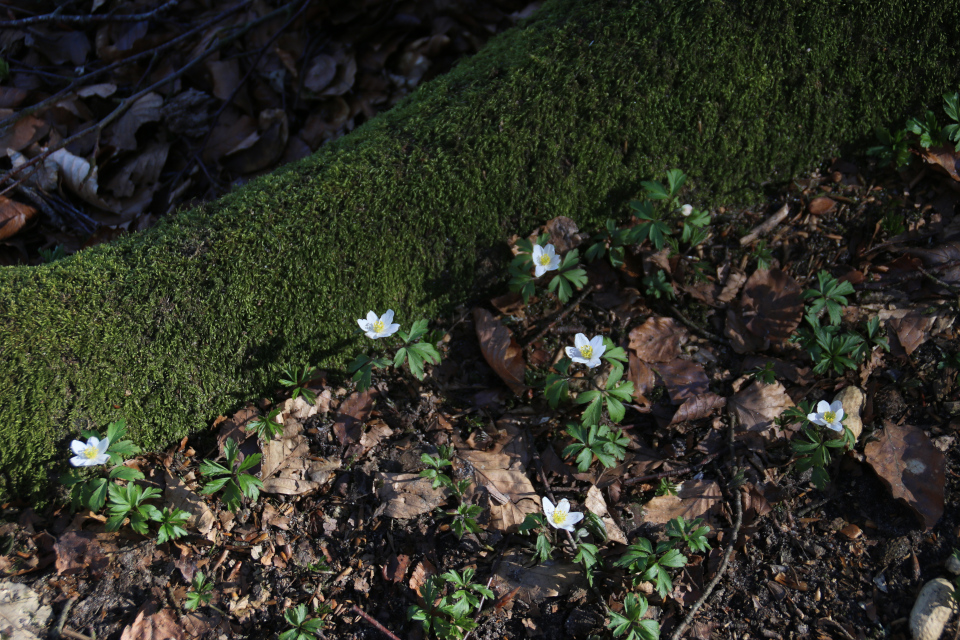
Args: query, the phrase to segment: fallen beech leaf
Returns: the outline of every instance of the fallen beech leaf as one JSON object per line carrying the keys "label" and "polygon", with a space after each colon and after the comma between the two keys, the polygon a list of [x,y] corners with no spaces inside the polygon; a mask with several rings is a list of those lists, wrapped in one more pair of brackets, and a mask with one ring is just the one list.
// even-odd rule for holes
{"label": "fallen beech leaf", "polygon": [[336,60],[332,56],[324,54],[320,54],[313,58],[309,68],[304,75],[303,83],[306,88],[315,93],[319,93],[331,83],[336,75]]}
{"label": "fallen beech leaf", "polygon": [[766,350],[770,345],[770,340],[759,337],[748,330],[742,316],[739,306],[727,308],[726,315],[726,321],[723,334],[729,339],[731,346],[736,353],[742,354]]}
{"label": "fallen beech leaf", "polygon": [[[728,402],[738,417],[742,431],[762,438],[764,442],[769,443],[784,437],[784,431],[775,424],[774,420],[787,408],[795,406],[782,384],[778,382],[768,385],[755,380],[754,382],[734,395]],[[738,437],[745,435],[741,432]]]}
{"label": "fallen beech leaf", "polygon": [[678,358],[672,361],[659,364],[655,367],[664,381],[671,399],[676,404],[681,404],[689,399],[693,399],[709,391],[709,380],[702,365],[691,361]]}
{"label": "fallen beech leaf", "polygon": [[686,399],[677,410],[669,423],[672,424],[702,419],[708,417],[716,410],[726,405],[727,399],[709,391]]}
{"label": "fallen beech leaf", "polygon": [[515,394],[520,395],[527,389],[524,383],[525,371],[525,364],[523,357],[522,350],[513,338],[511,333],[501,322],[485,309],[475,308],[473,314],[477,334],[483,356],[490,366],[511,389]]}
{"label": "fallen beech leaf", "polygon": [[165,471],[165,481],[164,498],[167,505],[172,509],[180,509],[191,514],[186,523],[187,527],[196,529],[201,535],[206,536],[215,525],[215,516],[204,500],[196,493],[188,489],[182,481],[172,475],[169,471]]}
{"label": "fallen beech leaf", "polygon": [[511,551],[505,554],[494,577],[494,583],[497,593],[505,594],[519,588],[516,597],[527,604],[533,604],[550,598],[567,594],[575,584],[584,582],[583,568],[578,564],[550,561],[529,568],[525,554]]}
{"label": "fallen beech leaf", "polygon": [[360,438],[360,444],[362,448],[362,452],[365,453],[379,444],[383,439],[392,436],[394,431],[382,420],[376,419],[370,422],[368,430],[363,433]]}
{"label": "fallen beech leaf", "polygon": [[818,215],[822,215],[833,211],[836,206],[836,202],[832,199],[828,197],[822,196],[811,201],[809,205],[809,210],[811,214]]}
{"label": "fallen beech leaf", "polygon": [[630,331],[628,348],[646,363],[658,363],[671,361],[677,358],[680,352],[680,346],[689,340],[690,336],[688,331],[671,318],[667,317],[651,317],[643,324]]}
{"label": "fallen beech leaf", "polygon": [[888,331],[892,331],[908,356],[929,338],[949,329],[957,317],[953,314],[939,312],[928,314],[923,313],[918,309],[898,309],[894,310],[881,310],[877,316],[883,321]]}
{"label": "fallen beech leaf", "polygon": [[105,136],[105,143],[112,146],[119,151],[129,151],[137,148],[136,134],[140,126],[149,122],[155,122],[160,120],[161,114],[160,109],[163,103],[163,99],[159,94],[151,92],[141,97],[113,124],[108,127]]}
{"label": "fallen beech leaf", "polygon": [[377,473],[376,475],[376,484],[379,485],[378,496],[383,503],[377,512],[389,518],[409,519],[428,512],[445,503],[451,492],[445,487],[433,488],[431,479],[422,478],[417,474],[389,473]]}
{"label": "fallen beech leaf", "polygon": [[429,578],[437,574],[437,569],[433,563],[428,559],[423,559],[416,565],[411,573],[411,576],[408,582],[408,586],[417,594],[418,598],[421,598],[421,589],[426,583]]}
{"label": "fallen beech leaf", "polygon": [[401,582],[403,579],[409,566],[411,559],[408,555],[401,554],[391,556],[387,564],[383,566],[382,571],[384,579],[393,582]]}
{"label": "fallen beech leaf", "polygon": [[565,216],[558,216],[545,223],[544,228],[545,232],[549,234],[549,242],[553,244],[558,254],[564,254],[580,245],[579,229],[575,221]]}
{"label": "fallen beech leaf", "polygon": [[234,439],[240,445],[255,433],[246,428],[249,422],[260,415],[259,411],[252,405],[248,405],[238,411],[228,418],[218,421],[220,428],[217,439],[219,449],[222,454],[225,443],[230,438]]}
{"label": "fallen beech leaf", "polygon": [[117,85],[112,83],[98,83],[100,84],[88,85],[77,90],[77,96],[85,98],[95,95],[102,98],[106,98],[114,94],[117,89]]}
{"label": "fallen beech leaf", "polygon": [[289,137],[288,121],[286,112],[281,109],[267,109],[260,112],[258,119],[258,130],[229,152],[220,161],[221,165],[230,170],[242,174],[249,173],[261,170],[277,162],[285,150]]}
{"label": "fallen beech leaf", "polygon": [[584,505],[587,509],[599,517],[604,525],[608,539],[615,542],[626,545],[628,543],[625,535],[623,531],[609,515],[606,503],[601,491],[596,485],[592,485],[588,490]]}
{"label": "fallen beech leaf", "polygon": [[173,609],[167,608],[157,611],[155,606],[151,601],[142,607],[133,623],[125,628],[121,636],[121,640],[183,640],[185,637]]}
{"label": "fallen beech leaf", "polygon": [[341,405],[336,421],[333,426],[333,430],[341,445],[345,445],[358,442],[362,434],[362,425],[368,418],[373,407],[374,400],[377,394],[376,390],[371,388],[363,392],[353,392]]}
{"label": "fallen beech leaf", "polygon": [[161,172],[166,162],[170,146],[169,143],[154,143],[149,146],[141,153],[134,158],[126,161],[121,169],[105,186],[116,197],[129,197],[133,195],[136,185],[153,185],[159,180]]}
{"label": "fallen beech leaf", "polygon": [[[0,150],[10,151],[8,150],[20,151],[45,137],[50,132],[50,124],[44,120],[32,115],[25,117],[14,123],[0,139]],[[5,110],[5,115],[9,115],[11,111]]]}
{"label": "fallen beech leaf", "polygon": [[909,425],[896,425],[886,420],[878,439],[867,444],[864,451],[868,462],[894,497],[906,503],[927,530],[931,529],[943,514],[945,501],[945,456],[934,445],[930,439],[920,428]]}
{"label": "fallen beech leaf", "polygon": [[98,194],[98,167],[92,166],[88,161],[73,154],[64,149],[59,149],[49,155],[47,159],[53,165],[57,167],[61,179],[67,187],[85,201],[96,206],[109,211],[113,211],[115,207],[104,201]]}
{"label": "fallen beech leaf", "polygon": [[273,439],[263,444],[263,457],[261,463],[261,478],[263,482],[262,492],[289,495],[300,495],[317,489],[328,480],[332,472],[340,467],[340,458],[314,459],[310,454],[309,440],[302,434],[302,425],[295,419],[287,419],[285,423],[283,435],[279,440]]}
{"label": "fallen beech leaf", "polygon": [[643,518],[645,522],[657,524],[665,524],[676,517],[683,516],[687,521],[702,516],[721,502],[721,492],[718,483],[713,480],[687,480],[680,487],[676,495],[669,495],[654,497],[644,507]]}
{"label": "fallen beech leaf", "polygon": [[746,282],[741,299],[742,316],[748,330],[758,337],[776,342],[783,342],[789,340],[801,321],[804,310],[801,288],[794,279],[779,269],[756,270]]}
{"label": "fallen beech leaf", "polygon": [[467,468],[473,468],[473,479],[476,484],[485,488],[492,497],[490,508],[491,514],[490,526],[499,531],[515,532],[528,513],[537,513],[540,509],[539,497],[526,473],[527,463],[525,459],[506,448],[500,447],[498,451],[466,450],[459,452],[460,458]]}
{"label": "fallen beech leaf", "polygon": [[94,533],[85,531],[68,531],[61,536],[54,545],[56,556],[56,566],[58,575],[73,575],[89,569],[92,575],[100,575],[109,564]]}
{"label": "fallen beech leaf", "polygon": [[12,200],[0,195],[0,240],[4,240],[16,234],[26,223],[30,219],[35,215],[36,209],[27,205]]}
{"label": "fallen beech leaf", "polygon": [[776,582],[791,589],[801,591],[808,591],[808,586],[806,582],[792,580],[782,573],[778,573],[774,578]]}
{"label": "fallen beech leaf", "polygon": [[960,168],[960,155],[954,150],[953,146],[938,146],[921,150],[921,155],[927,163],[932,164],[941,168],[956,181],[960,181],[960,174],[957,173]]}

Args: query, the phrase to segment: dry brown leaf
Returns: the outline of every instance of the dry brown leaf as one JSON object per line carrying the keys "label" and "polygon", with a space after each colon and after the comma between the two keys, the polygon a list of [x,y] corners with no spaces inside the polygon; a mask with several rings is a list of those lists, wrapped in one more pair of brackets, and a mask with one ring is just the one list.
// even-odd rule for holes
{"label": "dry brown leaf", "polygon": [[889,332],[894,333],[907,355],[911,354],[930,337],[938,334],[950,328],[957,317],[953,314],[941,312],[925,313],[920,309],[897,309],[895,310],[880,310],[878,316]]}
{"label": "dry brown leaf", "polygon": [[770,345],[770,341],[757,336],[748,330],[738,306],[729,308],[726,312],[726,321],[724,329],[724,336],[728,338],[733,349],[737,353],[742,354],[766,350]]}
{"label": "dry brown leaf", "polygon": [[120,151],[130,151],[137,148],[136,133],[143,124],[159,121],[161,116],[160,109],[163,103],[163,99],[159,94],[151,92],[141,97],[113,124],[108,127],[105,134],[105,143]]}
{"label": "dry brown leaf", "polygon": [[933,528],[944,512],[945,472],[945,457],[920,428],[909,425],[897,425],[886,421],[884,427],[877,440],[868,443],[865,448],[865,455],[868,462],[894,497],[906,503],[926,529]]}
{"label": "dry brown leaf", "polygon": [[261,478],[263,482],[262,492],[289,495],[300,495],[317,489],[328,480],[332,472],[340,467],[340,458],[314,459],[310,452],[309,442],[302,432],[302,425],[296,420],[291,418],[285,421],[283,436],[278,440],[271,440],[263,445],[263,456],[261,462]]}
{"label": "dry brown leaf", "polygon": [[136,185],[154,185],[159,180],[161,172],[166,162],[170,146],[170,143],[153,143],[134,158],[125,161],[120,171],[106,184],[106,188],[117,198],[133,196]]}
{"label": "dry brown leaf", "polygon": [[430,560],[425,558],[416,565],[411,573],[408,585],[417,595],[420,598],[421,589],[426,583],[429,578],[437,574],[437,568]]}
{"label": "dry brown leaf", "polygon": [[563,216],[558,216],[548,221],[544,226],[545,232],[549,234],[549,242],[553,244],[558,254],[564,254],[580,245],[579,229],[575,221],[570,218]]}
{"label": "dry brown leaf", "polygon": [[955,151],[953,146],[938,146],[921,150],[921,155],[927,163],[932,164],[943,169],[950,177],[956,181],[960,181],[960,155]]}
{"label": "dry brown leaf", "polygon": [[177,619],[174,610],[168,607],[156,612],[156,607],[152,602],[146,604],[139,612],[132,625],[126,627],[121,636],[121,640],[184,640],[183,630]]}
{"label": "dry brown leaf", "polygon": [[609,515],[605,500],[600,489],[595,484],[588,489],[586,498],[584,503],[586,508],[600,518],[605,528],[608,539],[625,545],[629,543],[624,532]]}
{"label": "dry brown leaf", "polygon": [[519,587],[516,597],[528,604],[534,604],[549,598],[566,595],[573,586],[585,582],[582,567],[578,564],[550,561],[531,567],[522,553],[512,551],[505,554],[494,577],[497,594],[506,594]]}
{"label": "dry brown leaf", "polygon": [[809,210],[811,214],[818,215],[822,215],[834,211],[836,207],[836,202],[829,197],[823,196],[812,200],[809,205]]}
{"label": "dry brown leaf", "polygon": [[675,518],[682,516],[688,521],[704,515],[720,503],[722,498],[720,488],[717,482],[710,480],[687,480],[680,487],[676,495],[666,495],[653,498],[644,507],[643,517],[645,522],[657,524],[665,524]]}
{"label": "dry brown leaf", "polygon": [[88,85],[77,90],[77,96],[84,98],[96,95],[101,98],[107,98],[114,94],[117,89],[117,85],[112,83],[100,83],[98,84]]}
{"label": "dry brown leaf", "polygon": [[804,303],[801,288],[794,279],[779,269],[756,270],[745,284],[741,299],[742,317],[747,329],[757,337],[774,342],[783,342],[789,340],[801,321],[804,310]]}
{"label": "dry brown leaf", "polygon": [[241,142],[257,134],[257,120],[247,115],[229,112],[232,118],[225,113],[214,128],[209,141],[204,150],[202,156],[205,162],[219,162],[224,155],[238,147]]}
{"label": "dry brown leaf", "polygon": [[9,199],[4,196],[0,196],[0,240],[4,240],[16,234],[36,213],[36,209],[27,205]]}
{"label": "dry brown leaf", "polygon": [[718,409],[726,405],[726,398],[720,396],[712,392],[707,392],[699,394],[684,401],[671,419],[670,424],[674,424],[706,418]]}
{"label": "dry brown leaf", "polygon": [[359,441],[362,434],[363,423],[367,420],[372,410],[377,391],[371,388],[363,392],[353,392],[341,405],[336,421],[333,426],[333,430],[341,445],[351,444]]}
{"label": "dry brown leaf", "polygon": [[68,531],[61,536],[54,545],[56,556],[56,566],[58,575],[72,575],[80,573],[87,569],[94,575],[99,575],[106,569],[109,563],[100,546],[94,533],[85,531]]}
{"label": "dry brown leaf", "polygon": [[212,91],[213,95],[219,99],[225,101],[232,98],[241,85],[241,72],[238,58],[230,58],[232,59],[217,61],[207,61],[205,65],[210,74],[213,86]]}
{"label": "dry brown leaf", "polygon": [[255,432],[246,430],[247,424],[260,415],[258,410],[253,405],[248,405],[228,418],[224,418],[214,423],[220,425],[220,430],[217,439],[219,451],[223,454],[223,449],[227,439],[231,438],[239,444],[243,443],[247,439]]}
{"label": "dry brown leaf", "polygon": [[728,402],[738,418],[742,430],[755,437],[759,436],[767,444],[784,437],[784,431],[773,422],[786,409],[795,406],[782,384],[778,382],[768,385],[758,381],[754,382],[734,395]]}
{"label": "dry brown leaf", "polygon": [[111,211],[115,209],[114,205],[109,204],[98,195],[98,168],[93,166],[86,160],[70,153],[65,149],[59,149],[48,156],[47,161],[57,168],[60,178],[67,187],[86,202],[105,210]]}
{"label": "dry brown leaf", "polygon": [[303,83],[306,88],[315,93],[319,93],[331,83],[336,75],[337,68],[336,59],[329,55],[323,54],[318,54],[312,61],[303,78]]}
{"label": "dry brown leaf", "polygon": [[640,359],[647,363],[658,363],[670,361],[676,359],[680,352],[680,346],[689,340],[689,332],[681,325],[671,318],[667,317],[651,317],[643,324],[630,331],[629,338],[629,349],[635,353]]}
{"label": "dry brown leaf", "polygon": [[187,512],[189,516],[186,526],[197,530],[201,535],[206,536],[211,530],[215,523],[215,517],[212,511],[201,497],[193,491],[189,490],[181,480],[173,476],[169,471],[165,471],[165,480],[164,499],[166,504],[172,509],[179,509]]}
{"label": "dry brown leaf", "polygon": [[525,366],[522,350],[513,338],[512,333],[496,318],[489,312],[481,308],[474,308],[473,315],[477,334],[483,356],[486,361],[490,366],[511,389],[517,395],[523,394],[526,389],[524,382],[525,374]]}
{"label": "dry brown leaf", "polygon": [[260,112],[258,119],[258,129],[236,147],[228,152],[220,161],[221,165],[232,171],[242,174],[259,171],[277,162],[285,150],[289,136],[289,129],[287,115],[283,109],[267,109]]}
{"label": "dry brown leaf", "polygon": [[[9,154],[9,150],[20,151],[44,138],[50,132],[50,124],[46,121],[31,115],[21,119],[12,125],[0,139],[0,149],[6,150]],[[4,117],[9,116],[12,112],[7,109],[0,113]]]}
{"label": "dry brown leaf", "polygon": [[490,526],[496,530],[514,533],[525,518],[526,514],[540,512],[539,498],[526,473],[527,464],[525,458],[513,452],[511,446],[503,447],[502,437],[490,451],[466,450],[460,452],[460,459],[473,469],[473,479],[477,486],[483,486],[491,496],[490,510],[491,514]]}
{"label": "dry brown leaf", "polygon": [[387,564],[382,567],[382,574],[384,579],[393,582],[401,582],[404,578],[407,570],[411,561],[410,556],[404,554],[396,555],[391,556]]}
{"label": "dry brown leaf", "polygon": [[356,78],[357,64],[354,55],[347,52],[338,52],[337,56],[338,60],[336,74],[334,78],[324,91],[318,94],[323,97],[340,96],[344,94],[352,88]]}
{"label": "dry brown leaf", "polygon": [[429,512],[446,502],[451,492],[443,486],[433,489],[431,479],[421,477],[417,474],[389,473],[377,473],[376,475],[376,483],[379,487],[377,493],[383,505],[376,511],[389,518],[408,519]]}
{"label": "dry brown leaf", "polygon": [[750,371],[757,368],[763,369],[767,363],[772,364],[776,377],[786,379],[798,385],[808,385],[814,383],[814,378],[809,367],[801,367],[794,363],[775,358],[764,356],[749,355],[745,358],[741,367],[741,371]]}
{"label": "dry brown leaf", "polygon": [[681,404],[688,400],[703,394],[709,390],[709,380],[702,365],[691,361],[678,358],[672,361],[659,364],[655,367],[664,381],[673,404]]}
{"label": "dry brown leaf", "polygon": [[636,355],[633,351],[628,352],[629,363],[629,367],[626,374],[626,379],[634,384],[634,392],[633,397],[640,405],[648,408],[651,404],[646,395],[652,391],[657,383],[656,372]]}
{"label": "dry brown leaf", "polygon": [[378,445],[384,438],[388,438],[394,433],[386,423],[380,419],[376,419],[370,422],[368,430],[361,435],[360,442],[362,449],[361,455]]}

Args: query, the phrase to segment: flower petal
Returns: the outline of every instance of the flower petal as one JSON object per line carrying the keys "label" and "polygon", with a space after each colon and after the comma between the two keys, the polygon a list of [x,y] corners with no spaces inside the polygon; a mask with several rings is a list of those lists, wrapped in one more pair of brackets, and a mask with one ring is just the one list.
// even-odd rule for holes
{"label": "flower petal", "polygon": [[547,269],[543,266],[536,262],[535,267],[535,277],[539,277],[546,273]]}
{"label": "flower petal", "polygon": [[377,315],[374,311],[370,310],[366,317],[366,322],[372,325],[379,320]]}
{"label": "flower petal", "polygon": [[548,243],[543,250],[545,254],[551,257],[551,261],[556,254],[554,245]]}
{"label": "flower petal", "polygon": [[70,445],[72,452],[78,456],[82,454],[87,447],[86,443],[79,440],[73,440]]}
{"label": "flower petal", "polygon": [[100,455],[102,458],[109,447],[110,443],[110,438],[105,438],[100,441],[97,447]]}
{"label": "flower petal", "polygon": [[555,507],[551,501],[546,497],[542,497],[541,502],[542,500],[542,506],[543,510],[548,517],[548,521],[550,519],[550,515],[555,511]]}
{"label": "flower petal", "polygon": [[86,466],[90,466],[90,460],[82,456],[78,455],[70,459],[70,463],[75,467]]}
{"label": "flower petal", "polygon": [[844,416],[844,412],[842,408],[842,407],[835,410],[836,418],[836,422],[840,422]]}
{"label": "flower petal", "polygon": [[532,256],[535,262],[537,262],[537,260],[543,253],[543,247],[536,243],[533,247]]}
{"label": "flower petal", "polygon": [[822,418],[820,414],[810,414],[808,417],[809,420],[814,423],[822,426],[826,426],[826,421]]}
{"label": "flower petal", "polygon": [[394,316],[394,312],[392,309],[388,309],[384,315],[380,317],[380,321],[384,323],[384,325],[389,325],[393,322]]}
{"label": "flower petal", "polygon": [[569,501],[565,497],[557,504],[556,510],[566,514],[569,513],[570,507]]}
{"label": "flower petal", "polygon": [[821,400],[817,405],[816,409],[819,414],[823,414],[831,410],[830,404],[825,400]]}
{"label": "flower petal", "polygon": [[568,357],[576,362],[578,358],[582,359],[579,351],[576,347],[565,347],[565,352]]}
{"label": "flower petal", "polygon": [[590,342],[587,338],[583,333],[577,333],[575,336],[575,345],[578,350],[581,348],[590,344]]}
{"label": "flower petal", "polygon": [[580,512],[570,512],[567,516],[565,523],[571,527],[571,528],[578,523],[584,518],[584,514]]}

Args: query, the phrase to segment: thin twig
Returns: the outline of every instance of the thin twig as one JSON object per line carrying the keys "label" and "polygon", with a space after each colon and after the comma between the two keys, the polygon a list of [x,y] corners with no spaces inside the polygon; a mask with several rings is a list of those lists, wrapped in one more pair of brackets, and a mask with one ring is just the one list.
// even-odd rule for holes
{"label": "thin twig", "polygon": [[934,282],[947,289],[951,294],[956,296],[960,295],[960,291],[954,286],[942,280],[922,267],[917,265],[919,272]]}
{"label": "thin twig", "polygon": [[[95,125],[83,130],[52,145],[32,159],[11,170],[0,178],[0,182],[11,180],[25,170],[41,162],[56,151],[74,142],[91,134],[99,134],[104,128],[117,119],[142,97],[156,89],[177,79],[217,50],[233,42],[258,25],[273,19],[291,9],[294,3],[289,3],[280,8],[246,24],[236,32],[218,40],[212,44],[205,51],[173,73],[125,99],[109,114],[102,119]],[[22,178],[0,192],[1,196],[26,178]]]}
{"label": "thin twig", "polygon": [[150,11],[138,14],[116,15],[112,12],[107,14],[82,16],[61,14],[63,7],[59,7],[51,13],[32,17],[5,21],[0,21],[0,29],[17,28],[37,24],[54,22],[81,26],[105,22],[132,22],[148,20],[154,18],[158,14],[179,4],[180,0],[168,0],[167,2]]}
{"label": "thin twig", "polygon": [[699,462],[695,464],[672,470],[654,474],[650,474],[627,479],[623,481],[623,485],[628,486],[642,482],[651,481],[673,476],[681,475],[695,470],[707,464],[719,455],[719,452],[708,455]]}
{"label": "thin twig", "polygon": [[352,610],[363,618],[368,622],[387,636],[392,640],[401,640],[399,638],[380,623],[355,605],[352,605]]}
{"label": "thin twig", "polygon": [[55,104],[60,101],[68,93],[85,85],[95,78],[148,56],[155,55],[180,44],[194,35],[222,21],[252,4],[253,0],[244,0],[240,4],[225,11],[205,22],[158,46],[125,58],[100,69],[94,70],[74,80],[71,84],[51,95],[47,98],[35,104],[19,109],[14,113],[0,121],[0,131],[4,131],[8,127],[21,119]]}
{"label": "thin twig", "polygon": [[[723,557],[723,560],[714,577],[705,589],[701,597],[697,600],[671,635],[670,640],[679,640],[689,626],[698,610],[709,598],[724,575],[736,546],[737,539],[743,518],[743,499],[739,487],[733,487],[735,498],[735,520],[729,543]],[[735,463],[735,456],[734,433],[737,421],[731,412],[728,440],[729,451],[731,458],[731,463]]]}
{"label": "thin twig", "polygon": [[52,635],[56,638],[61,637],[69,612],[74,603],[78,600],[78,596],[73,596],[66,601],[62,610],[57,624],[53,631]]}
{"label": "thin twig", "polygon": [[66,627],[61,630],[61,637],[69,638],[72,640],[94,640],[92,637],[73,630],[68,627]]}
{"label": "thin twig", "polygon": [[523,349],[534,343],[545,335],[579,306],[588,295],[594,291],[594,287],[586,286],[577,297],[573,300],[554,318],[540,331],[531,339],[523,345]]}
{"label": "thin twig", "polygon": [[679,309],[676,305],[668,304],[670,309],[682,323],[699,335],[704,338],[720,344],[725,344],[728,342],[721,337],[702,328],[687,318]]}

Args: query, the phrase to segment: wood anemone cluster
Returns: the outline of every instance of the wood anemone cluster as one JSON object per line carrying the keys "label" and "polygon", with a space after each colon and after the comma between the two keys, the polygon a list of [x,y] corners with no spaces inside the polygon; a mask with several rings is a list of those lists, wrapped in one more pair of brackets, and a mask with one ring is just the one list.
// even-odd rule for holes
{"label": "wood anemone cluster", "polygon": [[359,129],[304,160],[258,179],[215,202],[182,213],[149,230],[45,266],[0,268],[0,495],[39,499],[69,457],[67,445],[82,430],[126,418],[134,441],[147,449],[162,447],[206,425],[209,419],[275,387],[281,365],[308,363],[337,368],[358,349],[354,318],[393,307],[401,325],[445,311],[501,277],[506,267],[504,238],[556,215],[567,215],[589,230],[609,216],[622,217],[641,180],[662,178],[668,168],[681,168],[691,177],[698,206],[757,201],[765,183],[787,180],[838,150],[865,148],[876,126],[897,124],[957,86],[960,57],[960,0],[812,1],[757,3],[715,0],[549,0],[532,19],[492,40],[486,48]]}

